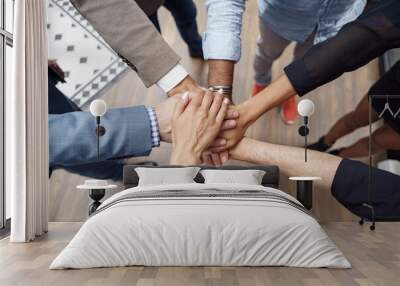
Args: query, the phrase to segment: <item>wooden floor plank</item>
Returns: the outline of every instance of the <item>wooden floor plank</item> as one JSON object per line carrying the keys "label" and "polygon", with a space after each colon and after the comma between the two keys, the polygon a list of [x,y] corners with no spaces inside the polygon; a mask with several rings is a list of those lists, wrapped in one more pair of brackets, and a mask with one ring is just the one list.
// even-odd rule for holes
{"label": "wooden floor plank", "polygon": [[80,227],[82,223],[50,223],[49,233],[32,243],[26,244],[10,244],[7,238],[0,241],[0,285],[4,286],[27,285],[31,286],[64,285],[68,286],[77,285],[128,285],[145,286],[150,285],[165,286],[196,285],[202,286],[215,285],[261,286],[268,285],[305,285],[338,285],[355,286],[360,285],[393,286],[398,285],[398,273],[400,273],[400,223],[378,223],[376,231],[372,233],[367,226],[360,226],[356,223],[342,222],[333,222],[321,225],[331,238],[342,251],[352,264],[353,269],[317,269],[278,267],[145,267],[141,266],[76,270],[48,270],[49,265],[52,261],[67,244]]}

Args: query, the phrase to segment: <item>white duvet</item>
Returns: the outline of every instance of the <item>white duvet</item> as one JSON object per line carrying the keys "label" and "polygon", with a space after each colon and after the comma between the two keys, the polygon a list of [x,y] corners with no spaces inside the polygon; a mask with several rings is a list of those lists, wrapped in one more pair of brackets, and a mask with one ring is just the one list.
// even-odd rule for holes
{"label": "white duvet", "polygon": [[279,195],[298,203],[294,198],[278,190],[261,186],[217,184],[182,184],[132,188],[119,193],[106,200],[100,207],[104,209],[87,220],[72,240],[51,264],[49,269],[105,267],[136,265],[157,266],[278,266],[350,268],[350,264],[342,253],[330,239],[315,219],[297,208],[287,204],[255,198],[215,198],[211,197],[157,198],[123,201],[111,204],[117,199],[134,192],[180,190],[203,191],[210,189],[221,191],[260,190]]}

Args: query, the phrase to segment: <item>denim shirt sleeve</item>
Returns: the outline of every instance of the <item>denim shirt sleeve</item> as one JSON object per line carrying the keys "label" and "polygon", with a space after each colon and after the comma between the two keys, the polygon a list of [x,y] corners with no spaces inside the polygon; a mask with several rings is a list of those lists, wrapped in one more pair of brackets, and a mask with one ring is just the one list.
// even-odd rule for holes
{"label": "denim shirt sleeve", "polygon": [[245,9],[245,0],[206,0],[207,18],[207,29],[203,36],[203,51],[205,59],[214,59],[229,60],[237,62],[240,58],[241,54],[241,38],[240,38],[242,22],[242,16]]}
{"label": "denim shirt sleeve", "polygon": [[318,24],[318,28],[314,40],[314,44],[322,42],[334,36],[339,32],[342,27],[348,23],[352,22],[356,19],[362,14],[367,3],[367,0],[356,0],[352,1],[344,0],[335,0],[337,1],[328,2],[328,6],[323,16],[320,20]]}

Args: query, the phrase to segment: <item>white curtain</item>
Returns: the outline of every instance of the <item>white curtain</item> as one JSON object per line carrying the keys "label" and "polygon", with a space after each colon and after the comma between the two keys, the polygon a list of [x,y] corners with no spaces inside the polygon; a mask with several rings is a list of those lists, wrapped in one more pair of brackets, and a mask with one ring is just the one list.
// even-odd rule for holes
{"label": "white curtain", "polygon": [[13,61],[12,90],[11,96],[6,98],[6,187],[11,189],[11,234],[10,241],[15,242],[25,242],[30,241],[46,232],[48,227],[48,137],[47,58],[48,54],[47,35],[46,0],[17,0],[15,4]]}

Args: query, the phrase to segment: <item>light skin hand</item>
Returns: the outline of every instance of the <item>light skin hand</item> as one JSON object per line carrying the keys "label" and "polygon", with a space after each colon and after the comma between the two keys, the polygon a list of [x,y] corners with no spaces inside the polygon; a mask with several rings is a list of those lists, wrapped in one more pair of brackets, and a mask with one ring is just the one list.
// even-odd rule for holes
{"label": "light skin hand", "polygon": [[236,128],[222,131],[217,137],[225,139],[225,145],[221,146],[212,146],[211,151],[215,153],[219,153],[224,152],[233,147],[242,139],[245,134],[247,129],[254,121],[253,121],[251,105],[248,104],[248,101],[236,106],[232,105],[229,108],[230,111],[235,110],[240,114],[237,120],[236,124]]}
{"label": "light skin hand", "polygon": [[230,107],[230,109],[237,110],[240,114],[237,123],[237,128],[230,130],[221,132],[220,136],[218,137],[226,139],[227,142],[225,146],[211,149],[214,152],[219,152],[224,151],[233,147],[243,138],[248,127],[267,111],[277,106],[292,96],[296,94],[296,92],[285,74],[278,79],[272,83],[265,89],[256,96],[251,98],[239,105]]}
{"label": "light skin hand", "polygon": [[255,121],[262,115],[266,112],[273,108],[278,106],[292,96],[296,95],[296,91],[289,80],[285,74],[284,74],[270,84],[265,89],[255,96],[247,100],[249,106],[253,111],[252,120]]}
{"label": "light skin hand", "polygon": [[[218,139],[213,145],[211,151],[203,155],[203,160],[208,163],[213,163],[218,165],[229,159],[229,155],[225,152],[235,146],[243,137],[248,127],[260,117],[264,113],[283,102],[291,96],[295,95],[296,93],[288,78],[284,75],[272,83],[263,91],[257,96],[252,98],[237,106],[231,106],[229,109],[228,114],[240,114],[236,122],[236,128],[227,130],[226,129],[218,135]],[[210,65],[209,84],[228,84],[232,82],[233,76],[233,70],[234,64],[231,62],[216,60],[218,61],[209,61]],[[235,123],[224,123],[230,125]]]}
{"label": "light skin hand", "polygon": [[[209,149],[205,151],[202,155],[202,159],[204,164],[209,165],[220,166],[229,160],[229,154],[228,150],[220,152],[213,152],[212,149],[224,149],[227,142],[226,138],[217,138],[211,145]],[[221,131],[231,130],[237,127],[237,120],[239,117],[239,111],[232,109],[228,109],[226,119],[221,127]]]}
{"label": "light skin hand", "polygon": [[182,94],[186,92],[190,92],[190,97],[200,96],[204,96],[205,90],[205,89],[200,86],[188,75],[177,85],[171,90],[166,94],[169,96],[173,96]]}
{"label": "light skin hand", "polygon": [[222,166],[225,162],[229,160],[229,151],[225,151],[218,153],[214,153],[209,150],[206,150],[202,155],[202,159],[203,163],[207,165]]}
{"label": "light skin hand", "polygon": [[172,124],[172,137],[173,145],[170,163],[178,165],[200,164],[202,161],[202,155],[207,148],[213,143],[219,133],[227,112],[229,101],[219,94],[214,96],[211,92],[207,92],[201,100],[194,98],[190,100],[187,93],[176,106],[173,117]]}
{"label": "light skin hand", "polygon": [[[167,99],[159,104],[154,108],[159,126],[160,138],[163,142],[172,142],[172,137],[171,133],[172,129],[171,125],[172,119],[176,104],[181,100],[180,96],[172,96]],[[236,111],[230,110],[232,111],[227,112],[226,116],[220,130],[228,130],[232,129],[236,127],[236,121],[240,114]],[[219,138],[214,141],[213,146],[216,147],[223,147],[226,143],[226,139]]]}
{"label": "light skin hand", "polygon": [[[220,152],[212,152],[211,149],[214,148],[222,148],[226,145],[227,141],[225,138],[217,138],[211,145],[209,149],[202,154],[202,159],[203,163],[209,165],[220,166],[224,164],[225,162],[229,160],[229,154],[228,150]],[[237,126],[237,122],[236,122],[239,117],[239,111],[232,109],[228,110],[224,123],[221,128],[221,131],[229,130],[233,129]]]}
{"label": "light skin hand", "polygon": [[[291,96],[297,94],[287,77],[284,75],[272,83],[263,91],[255,97],[253,97],[241,104],[236,106],[230,106],[228,113],[239,115],[238,119],[236,121],[236,128],[222,131],[218,136],[218,140],[213,145],[211,149],[202,156],[204,161],[208,164],[220,165],[229,159],[229,155],[226,151],[235,146],[244,136],[248,127],[260,117],[264,113],[283,102]],[[221,83],[221,79],[226,81],[222,82],[226,84],[232,79],[228,73],[222,78],[218,77],[216,72],[214,72],[214,75],[210,78],[217,81],[213,84]],[[226,63],[219,61],[214,61],[214,71],[218,70],[218,67],[226,67]]]}
{"label": "light skin hand", "polygon": [[156,106],[154,110],[155,110],[156,115],[157,119],[159,125],[160,139],[165,142],[172,142],[171,134],[172,128],[171,126],[172,116],[174,112],[176,104],[180,101],[179,97],[172,96],[167,99]]}

